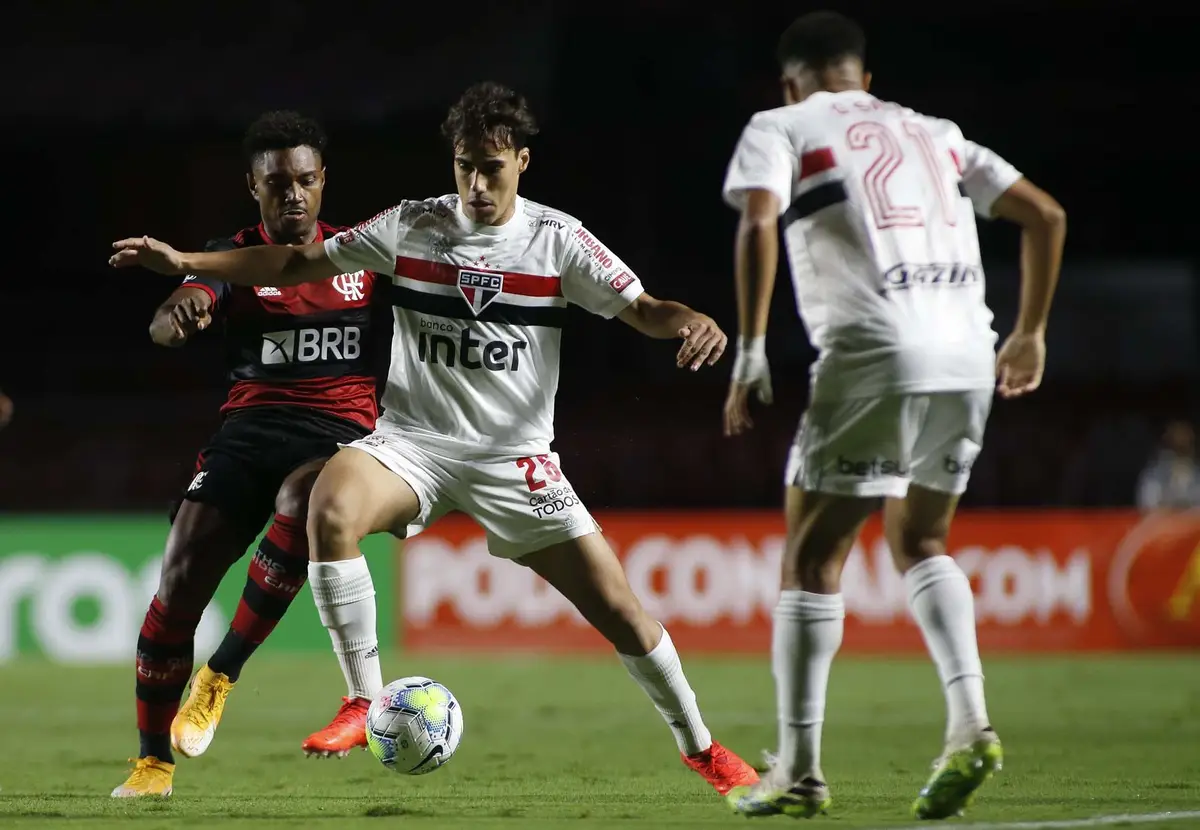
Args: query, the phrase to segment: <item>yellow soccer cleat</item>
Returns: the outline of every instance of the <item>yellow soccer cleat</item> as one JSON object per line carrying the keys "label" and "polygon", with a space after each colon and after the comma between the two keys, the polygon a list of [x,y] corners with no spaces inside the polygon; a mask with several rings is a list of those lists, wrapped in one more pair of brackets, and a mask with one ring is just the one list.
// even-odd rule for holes
{"label": "yellow soccer cleat", "polygon": [[234,684],[225,674],[214,672],[205,664],[193,678],[189,694],[174,718],[171,727],[171,743],[173,750],[190,759],[203,755],[211,743],[222,715],[226,700]]}
{"label": "yellow soccer cleat", "polygon": [[975,792],[1003,767],[1003,750],[996,733],[989,727],[970,745],[945,754],[935,762],[934,772],[912,805],[913,818],[938,820],[960,816],[972,802]]}
{"label": "yellow soccer cleat", "polygon": [[173,790],[173,776],[175,764],[164,762],[153,756],[129,760],[135,765],[126,781],[112,791],[111,798],[133,798],[149,796],[167,797],[171,795]]}

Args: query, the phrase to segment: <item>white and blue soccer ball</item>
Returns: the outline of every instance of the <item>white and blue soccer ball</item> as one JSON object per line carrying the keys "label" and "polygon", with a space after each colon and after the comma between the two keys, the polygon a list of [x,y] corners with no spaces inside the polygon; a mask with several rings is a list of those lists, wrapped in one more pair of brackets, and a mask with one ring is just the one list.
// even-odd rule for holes
{"label": "white and blue soccer ball", "polygon": [[389,683],[372,702],[368,710],[366,728],[368,746],[373,755],[387,768],[402,774],[419,775],[431,772],[446,764],[457,751],[463,732],[463,720],[461,706],[447,687],[429,678],[414,675]]}

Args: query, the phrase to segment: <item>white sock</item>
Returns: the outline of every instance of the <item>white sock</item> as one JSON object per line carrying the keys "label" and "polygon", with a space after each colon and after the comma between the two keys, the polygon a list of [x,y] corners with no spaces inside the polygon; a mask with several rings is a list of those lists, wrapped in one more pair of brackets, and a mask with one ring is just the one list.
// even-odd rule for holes
{"label": "white sock", "polygon": [[348,696],[373,699],[383,688],[379,656],[376,621],[375,589],[365,557],[359,556],[350,560],[308,563],[308,579],[321,621],[328,630],[348,688]]}
{"label": "white sock", "polygon": [[669,635],[664,628],[658,645],[645,656],[618,655],[633,679],[641,686],[671,729],[681,753],[689,756],[703,752],[711,746],[712,739],[699,711],[695,695],[684,674],[678,654]]}
{"label": "white sock", "polygon": [[924,560],[910,568],[904,575],[910,609],[920,629],[944,687],[948,716],[946,735],[947,747],[968,743],[990,725],[985,702],[982,665],[978,651],[973,593],[967,576],[950,556],[938,555]]}
{"label": "white sock", "polygon": [[772,661],[776,687],[779,736],[779,753],[775,768],[780,781],[790,784],[809,777],[824,781],[820,760],[821,741],[828,683],[832,662],[842,643],[845,611],[841,594],[818,594],[797,590],[783,590],[773,616]]}

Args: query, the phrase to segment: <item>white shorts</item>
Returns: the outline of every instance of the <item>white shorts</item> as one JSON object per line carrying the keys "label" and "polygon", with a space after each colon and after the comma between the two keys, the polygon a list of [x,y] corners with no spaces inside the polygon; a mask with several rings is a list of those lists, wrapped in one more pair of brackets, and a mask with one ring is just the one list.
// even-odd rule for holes
{"label": "white shorts", "polygon": [[784,483],[810,491],[867,498],[882,497],[904,498],[911,482],[928,489],[958,495],[965,491],[972,466],[980,451],[993,396],[992,389],[922,394],[901,394],[814,404],[806,411],[788,459]]}
{"label": "white shorts", "polygon": [[503,558],[516,558],[598,530],[598,526],[559,468],[559,455],[554,452],[528,457],[455,458],[442,444],[436,446],[396,427],[380,424],[373,434],[345,445],[368,453],[412,487],[420,502],[420,515],[408,526],[409,537],[427,528],[446,513],[457,510],[471,517],[485,529],[490,553]]}

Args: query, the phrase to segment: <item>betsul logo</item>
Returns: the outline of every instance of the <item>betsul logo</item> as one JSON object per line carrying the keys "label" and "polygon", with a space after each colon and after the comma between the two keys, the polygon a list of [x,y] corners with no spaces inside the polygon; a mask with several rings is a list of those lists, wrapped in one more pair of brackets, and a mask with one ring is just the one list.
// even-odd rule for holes
{"label": "betsul logo", "polygon": [[1108,580],[1109,600],[1117,621],[1127,636],[1138,645],[1157,646],[1200,646],[1200,511],[1148,516],[1127,533],[1116,549]]}

